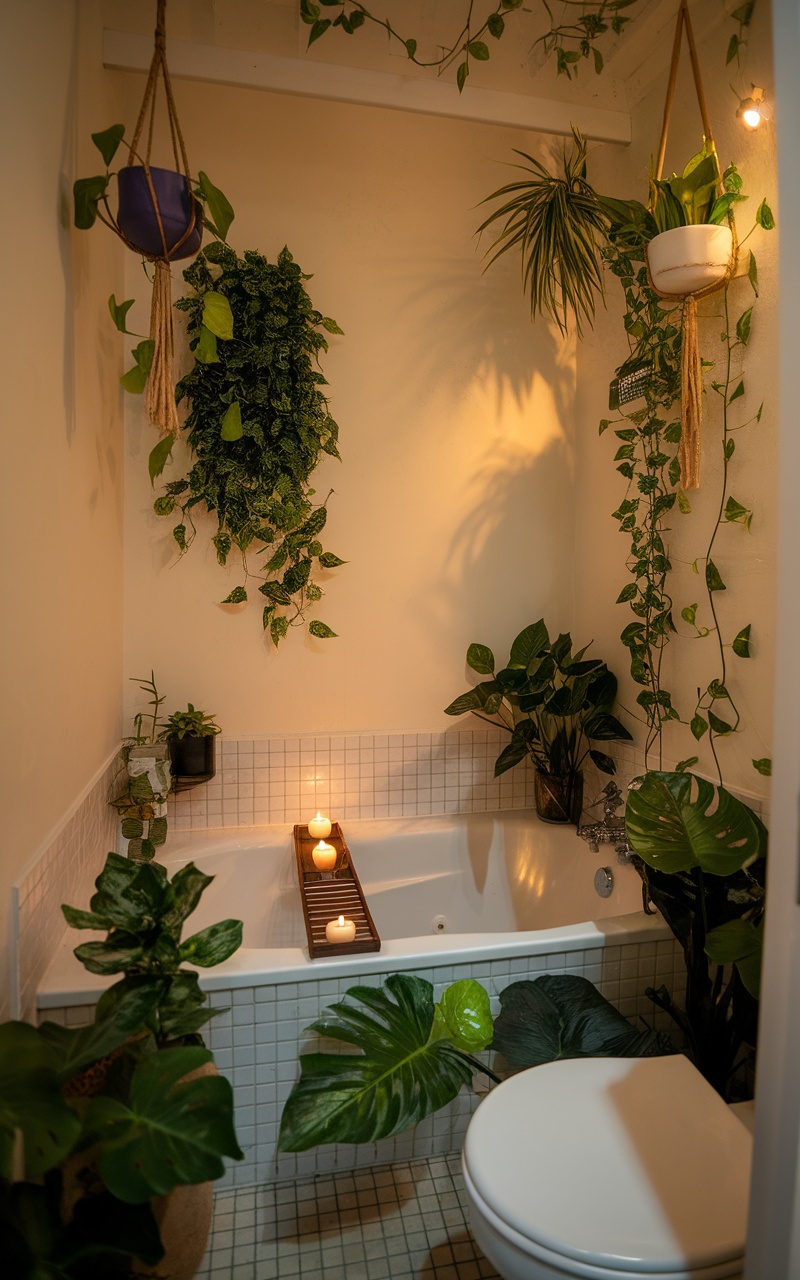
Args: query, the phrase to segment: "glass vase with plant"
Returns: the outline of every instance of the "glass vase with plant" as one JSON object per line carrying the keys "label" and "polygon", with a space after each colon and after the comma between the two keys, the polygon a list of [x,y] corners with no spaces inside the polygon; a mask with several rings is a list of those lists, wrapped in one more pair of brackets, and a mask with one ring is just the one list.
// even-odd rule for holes
{"label": "glass vase with plant", "polygon": [[551,642],[545,622],[541,620],[525,628],[514,640],[507,665],[496,672],[494,655],[487,646],[471,643],[467,652],[467,663],[474,671],[491,677],[459,697],[445,709],[445,714],[457,716],[469,711],[509,732],[512,738],[496,760],[494,772],[496,777],[528,758],[536,771],[537,812],[545,821],[578,823],[582,804],[582,766],[588,757],[602,773],[614,774],[616,762],[592,743],[630,740],[632,736],[612,713],[618,683],[601,658],[586,658],[587,645],[573,655],[571,634],[565,632]]}

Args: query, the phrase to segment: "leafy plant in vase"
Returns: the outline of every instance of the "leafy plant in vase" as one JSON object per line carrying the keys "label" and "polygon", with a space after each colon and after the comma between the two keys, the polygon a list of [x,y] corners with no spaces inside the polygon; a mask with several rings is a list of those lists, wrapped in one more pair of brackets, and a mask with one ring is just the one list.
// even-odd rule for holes
{"label": "leafy plant in vase", "polygon": [[588,645],[573,655],[570,633],[561,634],[551,643],[545,622],[541,620],[525,628],[514,640],[507,665],[496,672],[493,652],[482,644],[470,644],[466,661],[475,672],[492,677],[453,701],[444,712],[456,716],[469,711],[511,733],[511,740],[495,762],[494,773],[496,777],[529,757],[534,767],[537,814],[545,821],[579,823],[583,792],[582,767],[588,756],[601,772],[614,774],[615,761],[592,744],[596,742],[629,741],[632,736],[612,713],[618,682],[601,659],[584,658]]}
{"label": "leafy plant in vase", "polygon": [[195,709],[192,703],[188,703],[187,711],[175,711],[162,723],[159,738],[167,743],[169,749],[174,791],[181,791],[210,780],[215,774],[215,738],[221,731],[211,715]]}
{"label": "leafy plant in vase", "polygon": [[196,973],[181,965],[214,965],[228,957],[241,942],[241,922],[228,919],[181,940],[182,928],[211,880],[190,863],[169,880],[166,869],[155,862],[140,864],[110,853],[88,911],[62,907],[67,922],[77,928],[107,931],[106,939],[85,943],[75,951],[91,972],[124,976],[101,996],[92,1025],[78,1028],[12,1022],[0,1026],[0,1243],[4,1262],[17,1280],[130,1280],[131,1275],[156,1274],[166,1280],[191,1280],[203,1256],[211,1215],[211,1181],[223,1175],[223,1158],[242,1158],[234,1133],[231,1084],[216,1073],[198,1030],[216,1011],[205,1008]]}

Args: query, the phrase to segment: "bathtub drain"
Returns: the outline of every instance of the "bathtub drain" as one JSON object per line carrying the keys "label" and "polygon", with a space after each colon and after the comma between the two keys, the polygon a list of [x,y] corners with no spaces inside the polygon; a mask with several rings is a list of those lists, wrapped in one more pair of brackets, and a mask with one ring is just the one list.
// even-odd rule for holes
{"label": "bathtub drain", "polygon": [[447,931],[448,927],[448,922],[446,916],[442,915],[438,915],[433,918],[432,925],[432,932],[437,933],[441,933]]}

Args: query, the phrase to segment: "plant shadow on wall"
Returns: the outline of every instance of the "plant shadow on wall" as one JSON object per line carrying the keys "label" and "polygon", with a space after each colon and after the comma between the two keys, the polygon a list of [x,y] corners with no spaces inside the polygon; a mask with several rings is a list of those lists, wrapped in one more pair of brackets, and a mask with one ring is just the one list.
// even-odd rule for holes
{"label": "plant shadow on wall", "polygon": [[433,621],[445,633],[452,630],[454,617],[463,617],[467,600],[471,611],[464,620],[470,629],[482,627],[488,640],[495,638],[486,631],[486,617],[504,616],[508,600],[521,595],[519,556],[523,557],[524,588],[522,600],[534,600],[555,617],[572,577],[571,460],[569,446],[563,438],[547,440],[538,452],[533,438],[527,447],[500,439],[487,449],[467,491],[473,505],[454,531],[446,552],[441,583],[423,605]]}
{"label": "plant shadow on wall", "polygon": [[534,334],[524,326],[524,304],[518,299],[518,276],[511,263],[502,263],[495,272],[487,272],[476,280],[474,260],[452,255],[450,260],[443,254],[430,261],[416,288],[408,289],[409,271],[407,262],[396,265],[404,293],[397,314],[406,321],[414,352],[400,380],[400,386],[445,388],[460,398],[474,382],[493,394],[496,417],[501,424],[504,412],[527,412],[532,423],[538,384],[543,382],[553,403],[547,407],[558,424],[572,423],[574,411],[574,361],[571,343],[566,343],[555,325],[539,327]]}

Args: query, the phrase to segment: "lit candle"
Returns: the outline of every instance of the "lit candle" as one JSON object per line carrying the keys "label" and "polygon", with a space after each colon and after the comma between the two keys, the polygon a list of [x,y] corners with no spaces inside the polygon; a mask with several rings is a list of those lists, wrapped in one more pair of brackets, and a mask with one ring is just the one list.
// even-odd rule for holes
{"label": "lit candle", "polygon": [[331,845],[322,840],[312,849],[312,859],[315,867],[320,871],[332,871],[335,866],[337,858],[337,850]]}
{"label": "lit candle", "polygon": [[330,834],[332,825],[330,819],[317,812],[316,816],[308,823],[308,828],[309,834],[312,838],[323,839]]}
{"label": "lit candle", "polygon": [[337,920],[333,920],[327,923],[326,928],[326,938],[328,942],[335,943],[345,943],[354,941],[356,930],[356,926],[353,921],[340,915]]}

